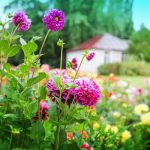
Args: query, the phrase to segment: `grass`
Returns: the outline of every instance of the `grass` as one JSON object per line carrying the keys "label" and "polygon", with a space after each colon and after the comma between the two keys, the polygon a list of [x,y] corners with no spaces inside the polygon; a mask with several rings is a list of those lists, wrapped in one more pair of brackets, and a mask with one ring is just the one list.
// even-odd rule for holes
{"label": "grass", "polygon": [[150,78],[150,77],[138,76],[119,76],[120,79],[124,81],[128,82],[132,85],[138,87],[144,87],[144,81],[148,78]]}

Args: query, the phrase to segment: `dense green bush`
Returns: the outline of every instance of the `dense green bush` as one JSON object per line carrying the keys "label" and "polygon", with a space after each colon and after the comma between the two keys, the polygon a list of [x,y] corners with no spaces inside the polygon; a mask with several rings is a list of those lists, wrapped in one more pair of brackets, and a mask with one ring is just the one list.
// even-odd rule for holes
{"label": "dense green bush", "polygon": [[107,75],[111,73],[118,74],[119,74],[119,72],[121,65],[120,63],[110,63],[112,64],[107,64],[101,65],[98,69],[98,73],[105,75]]}
{"label": "dense green bush", "polygon": [[114,63],[101,65],[98,69],[98,73],[100,74],[107,75],[111,73],[113,73],[117,75],[128,75],[132,76],[137,75],[149,76],[150,74],[150,64],[143,61],[126,61],[122,63]]}

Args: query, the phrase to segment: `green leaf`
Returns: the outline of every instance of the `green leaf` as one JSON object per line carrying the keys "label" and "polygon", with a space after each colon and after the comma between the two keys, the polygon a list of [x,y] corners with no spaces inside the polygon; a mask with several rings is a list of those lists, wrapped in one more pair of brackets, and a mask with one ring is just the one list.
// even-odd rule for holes
{"label": "green leaf", "polygon": [[10,64],[9,63],[5,63],[3,66],[6,71],[9,72],[10,72],[11,68]]}
{"label": "green leaf", "polygon": [[75,143],[67,144],[65,144],[62,149],[63,150],[80,150],[80,149],[77,144],[78,143],[73,142]]}
{"label": "green leaf", "polygon": [[16,115],[14,114],[6,114],[2,117],[5,119],[8,118],[12,118],[12,119],[16,118]]}
{"label": "green leaf", "polygon": [[20,65],[19,68],[20,70],[24,75],[29,73],[29,66],[28,66],[24,64],[22,65]]}
{"label": "green leaf", "polygon": [[15,46],[11,46],[8,50],[6,55],[8,56],[6,57],[10,57],[14,56],[19,52],[20,46],[14,45]]}
{"label": "green leaf", "polygon": [[30,86],[36,84],[42,80],[43,79],[47,77],[46,73],[42,72],[40,72],[38,76],[35,77],[30,79],[27,81],[27,85]]}
{"label": "green leaf", "polygon": [[38,104],[36,100],[33,100],[31,103],[27,104],[27,105],[24,110],[23,112],[25,116],[27,119],[31,119],[36,113],[36,112],[38,109]]}
{"label": "green leaf", "polygon": [[27,57],[34,53],[37,49],[37,44],[34,42],[31,41],[29,42],[25,45],[22,45],[22,48],[26,57]]}
{"label": "green leaf", "polygon": [[40,95],[40,99],[46,99],[47,94],[47,90],[46,90],[45,86],[41,86],[39,90],[40,92],[39,91]]}
{"label": "green leaf", "polygon": [[5,54],[9,47],[9,43],[8,40],[1,40],[0,43],[0,56],[5,55]]}
{"label": "green leaf", "polygon": [[62,147],[65,143],[67,140],[67,135],[64,129],[61,128],[60,130],[59,139],[60,143],[59,146]]}
{"label": "green leaf", "polygon": [[35,41],[41,39],[41,37],[39,36],[33,36],[33,39],[32,37],[31,41]]}
{"label": "green leaf", "polygon": [[63,87],[65,89],[69,89],[78,87],[76,84],[72,83],[65,83]]}
{"label": "green leaf", "polygon": [[20,41],[21,45],[26,45],[27,44],[25,40],[22,38],[20,38]]}
{"label": "green leaf", "polygon": [[38,140],[42,141],[43,141],[43,140],[45,136],[45,130],[43,126],[42,122],[38,121],[35,123],[33,123],[31,130],[31,137],[32,139],[36,140],[40,141]]}
{"label": "green leaf", "polygon": [[54,82],[54,85],[60,90],[62,87],[62,83],[61,76],[56,76],[52,75],[52,78]]}

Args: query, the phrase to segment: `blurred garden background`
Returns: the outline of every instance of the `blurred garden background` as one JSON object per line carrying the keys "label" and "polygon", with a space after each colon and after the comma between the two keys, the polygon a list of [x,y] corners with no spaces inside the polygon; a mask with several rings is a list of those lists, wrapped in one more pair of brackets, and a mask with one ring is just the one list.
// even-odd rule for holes
{"label": "blurred garden background", "polygon": [[[54,0],[1,0],[0,3],[0,39],[0,62],[1,60],[0,70],[0,150],[22,150],[26,149],[35,150],[82,150],[150,150],[150,15],[150,0]],[[59,27],[56,31],[51,28],[47,29],[47,24],[54,23],[54,27]],[[23,16],[23,20],[16,24],[13,22],[19,18],[21,21]],[[28,27],[18,32],[24,24]],[[49,17],[47,22],[41,20]],[[24,12],[15,13],[23,9],[27,16]],[[27,15],[32,21],[30,28],[30,22]],[[53,17],[56,12],[57,15]],[[65,15],[64,19],[63,11]]]}
{"label": "blurred garden background", "polygon": [[[148,0],[144,1],[138,0],[86,0],[86,2],[83,0],[74,1],[72,0],[64,0],[66,1],[58,0],[1,0],[0,3],[1,8],[0,9],[1,18],[4,19],[5,18],[3,14],[7,12],[11,12],[13,13],[19,10],[25,10],[27,14],[31,17],[32,21],[32,25],[30,29],[27,33],[23,33],[26,40],[30,39],[30,35],[33,35],[43,37],[46,31],[43,27],[44,26],[41,21],[43,17],[50,8],[55,8],[60,9],[64,11],[66,16],[66,24],[64,29],[60,32],[53,32],[49,37],[45,46],[43,53],[47,54],[42,57],[41,62],[49,64],[51,68],[58,67],[59,61],[59,50],[56,45],[57,39],[63,39],[65,43],[64,49],[65,48],[64,54],[66,54],[66,51],[81,44],[82,43],[96,36],[100,36],[106,33],[108,33],[118,38],[128,40],[128,47],[125,51],[125,57],[123,63],[109,63],[105,64],[98,68],[98,73],[106,75],[113,73],[119,75],[126,75],[133,76],[137,75],[144,76],[150,76],[150,64],[149,66],[150,58],[150,34],[149,27],[150,29],[149,16],[149,7],[150,3]],[[8,60],[13,64],[17,65],[21,63],[23,58],[23,54],[20,50],[20,53],[14,57]],[[42,41],[42,37],[38,44],[39,46]],[[64,68],[66,63],[64,60]],[[66,55],[63,56],[66,58]],[[98,64],[99,66],[102,64]]]}

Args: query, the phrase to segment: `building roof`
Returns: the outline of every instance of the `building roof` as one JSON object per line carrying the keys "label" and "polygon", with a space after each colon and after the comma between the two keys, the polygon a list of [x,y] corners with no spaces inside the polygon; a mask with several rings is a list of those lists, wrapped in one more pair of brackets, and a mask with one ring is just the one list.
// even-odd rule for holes
{"label": "building roof", "polygon": [[128,45],[129,41],[127,40],[121,39],[108,33],[106,33],[101,36],[96,36],[82,43],[74,48],[70,49],[73,50],[78,50],[93,49],[99,49],[108,50],[125,51],[128,47]]}

